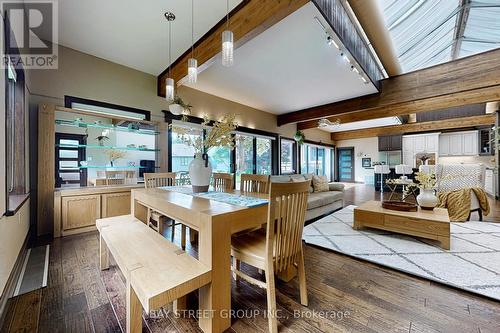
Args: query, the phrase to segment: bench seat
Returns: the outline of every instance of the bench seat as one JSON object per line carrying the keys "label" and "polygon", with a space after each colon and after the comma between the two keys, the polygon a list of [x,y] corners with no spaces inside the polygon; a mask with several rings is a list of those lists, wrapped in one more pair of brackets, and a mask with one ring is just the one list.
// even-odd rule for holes
{"label": "bench seat", "polygon": [[[95,222],[100,233],[101,249],[101,270],[108,267],[107,254],[103,253],[109,250],[127,280],[127,284],[146,312],[157,309],[169,303],[190,293],[211,282],[211,270],[207,267],[137,219],[130,215],[99,219]],[[131,303],[135,300],[127,298],[127,314],[130,312]]]}

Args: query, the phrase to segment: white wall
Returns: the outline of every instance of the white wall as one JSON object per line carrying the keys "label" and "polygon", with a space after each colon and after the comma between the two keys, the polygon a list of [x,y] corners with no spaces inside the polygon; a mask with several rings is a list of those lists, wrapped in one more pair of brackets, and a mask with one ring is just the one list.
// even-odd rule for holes
{"label": "white wall", "polygon": [[365,182],[365,177],[368,176],[373,177],[374,174],[373,169],[366,169],[362,167],[362,157],[368,157],[372,159],[372,162],[377,161],[379,157],[378,146],[378,137],[373,137],[371,138],[366,138],[336,141],[335,144],[337,148],[346,147],[354,147],[355,161],[355,182]]}

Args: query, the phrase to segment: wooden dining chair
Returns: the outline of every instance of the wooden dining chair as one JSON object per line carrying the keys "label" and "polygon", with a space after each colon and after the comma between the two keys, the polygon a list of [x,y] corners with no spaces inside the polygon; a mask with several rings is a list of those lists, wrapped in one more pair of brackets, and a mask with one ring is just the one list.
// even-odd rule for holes
{"label": "wooden dining chair", "polygon": [[[181,234],[181,245],[183,249],[185,249],[186,239],[186,226],[180,223],[175,223],[175,221],[167,218],[160,213],[148,208],[146,221],[148,226],[149,226],[161,234],[163,234],[163,225],[164,221],[171,221],[169,227],[172,227],[171,238],[173,242],[175,235],[175,226],[180,224],[182,225]],[[168,186],[174,186],[176,181],[176,174],[174,171],[169,173],[144,173],[144,178],[145,188],[152,188]]]}
{"label": "wooden dining chair", "polygon": [[213,186],[215,191],[227,192],[233,190],[233,175],[228,173],[213,173]]}
{"label": "wooden dining chair", "polygon": [[[262,229],[238,236],[232,238],[231,247],[231,254],[233,258],[232,272],[235,279],[242,278],[249,282],[267,290],[267,296],[269,319],[269,329],[271,333],[277,333],[276,302],[274,275],[286,271],[292,264],[297,268],[300,288],[300,301],[302,305],[308,306],[302,239],[302,235],[309,192],[310,181],[292,183],[271,183],[270,188],[267,225],[264,233]],[[240,262],[250,265],[265,271],[265,283],[240,271]]]}
{"label": "wooden dining chair", "polygon": [[270,176],[268,175],[243,174],[241,173],[240,191],[244,192],[265,193],[269,193]]}

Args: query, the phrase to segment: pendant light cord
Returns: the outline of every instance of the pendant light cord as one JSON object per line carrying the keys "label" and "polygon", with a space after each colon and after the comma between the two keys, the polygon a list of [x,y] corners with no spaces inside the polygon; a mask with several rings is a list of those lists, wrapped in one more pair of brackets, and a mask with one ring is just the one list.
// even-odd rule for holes
{"label": "pendant light cord", "polygon": [[226,3],[226,25],[228,31],[229,29],[229,0],[227,0]]}
{"label": "pendant light cord", "polygon": [[192,31],[192,44],[191,48],[192,54],[192,58],[194,58],[194,0],[191,0],[191,7],[192,11],[191,15]]}
{"label": "pendant light cord", "polygon": [[172,38],[171,29],[171,21],[168,21],[169,25],[169,75],[171,79],[171,64],[172,66],[171,59],[171,42]]}

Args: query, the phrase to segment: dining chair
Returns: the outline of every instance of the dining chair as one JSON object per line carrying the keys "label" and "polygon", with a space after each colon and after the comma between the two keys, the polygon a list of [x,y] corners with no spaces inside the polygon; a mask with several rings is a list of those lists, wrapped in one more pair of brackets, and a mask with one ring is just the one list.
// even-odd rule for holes
{"label": "dining chair", "polygon": [[213,186],[215,191],[227,192],[233,190],[233,175],[228,173],[213,173]]}
{"label": "dining chair", "polygon": [[[146,217],[147,225],[149,226],[161,234],[163,234],[163,229],[162,229],[164,221],[171,221],[169,227],[172,227],[171,239],[173,242],[175,235],[175,225],[182,225],[181,232],[181,247],[185,250],[186,238],[186,226],[181,223],[175,223],[175,221],[168,218],[160,213],[148,208],[147,211],[147,219]],[[168,186],[174,186],[176,182],[176,172],[170,172],[168,173],[144,173],[144,178],[145,188],[152,188]]]}
{"label": "dining chair", "polygon": [[[240,278],[267,290],[267,296],[269,319],[269,329],[271,333],[277,333],[276,301],[274,275],[285,271],[292,265],[297,268],[300,288],[300,301],[303,306],[308,305],[302,236],[310,184],[310,180],[305,182],[287,183],[271,183],[270,188],[266,231],[262,229],[238,236],[233,237],[231,243],[231,254],[233,258],[232,273],[237,282]],[[265,274],[265,283],[240,271],[240,262],[242,262],[263,270]]]}
{"label": "dining chair", "polygon": [[269,193],[270,176],[268,175],[243,174],[241,173],[240,191],[244,192],[265,193]]}

